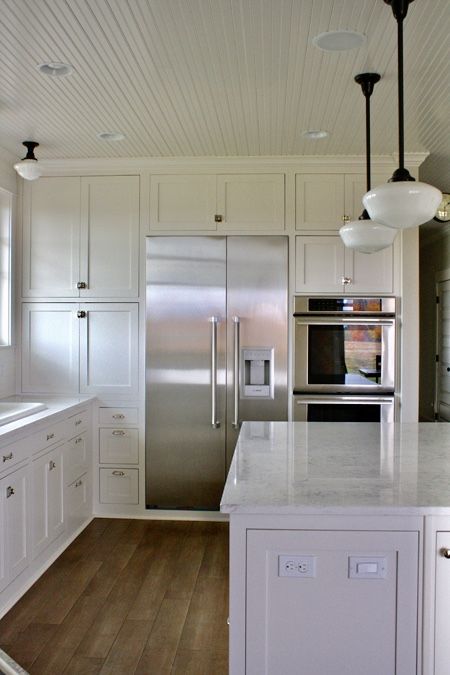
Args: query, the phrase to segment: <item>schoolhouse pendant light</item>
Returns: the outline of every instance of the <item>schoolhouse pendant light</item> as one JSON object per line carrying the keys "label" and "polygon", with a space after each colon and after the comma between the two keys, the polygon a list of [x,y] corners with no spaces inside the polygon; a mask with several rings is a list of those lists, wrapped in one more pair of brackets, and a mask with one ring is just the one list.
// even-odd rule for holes
{"label": "schoolhouse pendant light", "polygon": [[366,193],[363,198],[363,203],[371,218],[385,225],[399,229],[414,227],[422,224],[432,219],[442,198],[440,191],[434,187],[422,182],[415,182],[404,165],[404,103],[403,86],[404,82],[403,59],[403,22],[407,14],[409,4],[414,0],[383,0],[390,5],[397,23],[398,45],[398,123],[399,145],[399,165],[388,183],[374,188]]}
{"label": "schoolhouse pendant light", "polygon": [[[357,221],[348,221],[339,231],[342,240],[346,247],[365,253],[374,253],[390,246],[393,242],[397,233],[397,230],[370,219],[369,215],[365,209]],[[367,189],[369,192],[371,185],[371,164],[370,141],[370,99],[375,85],[380,79],[379,73],[363,73],[355,76],[355,81],[360,85],[366,100],[366,171]]]}
{"label": "schoolhouse pendant light", "polygon": [[20,176],[26,180],[34,180],[40,177],[42,173],[37,160],[34,154],[34,149],[39,146],[39,143],[31,141],[26,141],[22,143],[27,149],[27,154],[22,160],[14,164],[14,168]]}

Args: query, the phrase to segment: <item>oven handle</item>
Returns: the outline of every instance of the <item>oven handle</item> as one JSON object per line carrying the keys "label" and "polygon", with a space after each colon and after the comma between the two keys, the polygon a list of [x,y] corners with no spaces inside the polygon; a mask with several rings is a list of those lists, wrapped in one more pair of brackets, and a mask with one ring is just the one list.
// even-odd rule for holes
{"label": "oven handle", "polygon": [[338,318],[332,317],[310,317],[302,319],[296,319],[296,325],[338,325],[336,326],[352,324],[363,325],[367,324],[383,326],[395,326],[395,319],[382,319],[375,317],[360,318],[347,316],[347,317]]}
{"label": "oven handle", "polygon": [[302,396],[303,395],[294,394],[296,404],[318,404],[322,403],[331,404],[354,404],[371,405],[375,404],[386,405],[394,405],[394,397],[373,396],[337,395],[320,395],[316,397],[308,395]]}

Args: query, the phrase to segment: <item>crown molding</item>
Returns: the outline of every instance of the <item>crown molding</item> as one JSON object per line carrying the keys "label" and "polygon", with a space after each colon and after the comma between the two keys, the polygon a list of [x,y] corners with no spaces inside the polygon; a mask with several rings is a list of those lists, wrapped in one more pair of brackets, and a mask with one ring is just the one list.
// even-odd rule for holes
{"label": "crown molding", "polygon": [[[155,172],[181,170],[192,172],[205,172],[243,170],[260,172],[269,170],[276,171],[296,170],[302,172],[319,172],[325,169],[348,173],[365,171],[365,156],[359,155],[325,155],[319,156],[304,155],[300,156],[265,156],[243,157],[172,157],[108,158],[38,160],[45,175],[67,174],[71,175],[102,173],[111,174],[119,172],[136,173],[143,171]],[[396,155],[372,156],[372,169],[393,170],[397,165]],[[404,156],[409,167],[418,168],[426,158],[429,153],[408,153]]]}

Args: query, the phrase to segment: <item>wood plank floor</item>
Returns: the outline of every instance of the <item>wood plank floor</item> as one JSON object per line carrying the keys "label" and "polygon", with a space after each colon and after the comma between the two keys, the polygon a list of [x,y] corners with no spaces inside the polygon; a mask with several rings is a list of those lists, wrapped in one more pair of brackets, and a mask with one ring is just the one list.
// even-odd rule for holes
{"label": "wood plank floor", "polygon": [[116,675],[228,675],[228,526],[223,523],[95,519],[68,548],[0,622],[0,647],[33,675],[87,674]]}

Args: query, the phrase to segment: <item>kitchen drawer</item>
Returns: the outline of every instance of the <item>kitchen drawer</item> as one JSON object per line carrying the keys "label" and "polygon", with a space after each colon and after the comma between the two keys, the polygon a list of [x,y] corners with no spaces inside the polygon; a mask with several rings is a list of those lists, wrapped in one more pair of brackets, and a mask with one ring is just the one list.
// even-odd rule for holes
{"label": "kitchen drawer", "polygon": [[32,441],[30,437],[23,439],[5,446],[0,449],[0,474],[6,471],[20,462],[27,459],[30,456],[32,447]]}
{"label": "kitchen drawer", "polygon": [[125,464],[137,464],[139,460],[138,433],[137,429],[117,429],[102,428],[99,430],[100,438],[99,446],[100,448],[100,463]]}
{"label": "kitchen drawer", "polygon": [[88,432],[84,432],[67,442],[64,447],[64,481],[65,485],[70,485],[77,478],[88,470],[89,456],[87,441]]}
{"label": "kitchen drawer", "polygon": [[138,408],[119,408],[99,407],[99,424],[102,425],[108,424],[116,425],[121,424],[119,425],[131,424],[136,425],[138,422]]}
{"label": "kitchen drawer", "polygon": [[68,418],[67,423],[67,432],[68,438],[72,438],[76,434],[88,429],[89,423],[90,415],[88,410],[83,410],[77,414]]}
{"label": "kitchen drawer", "polygon": [[138,490],[139,474],[139,469],[114,468],[114,469],[100,468],[100,503],[123,504],[138,504],[139,500]]}
{"label": "kitchen drawer", "polygon": [[48,427],[42,431],[36,433],[31,437],[33,446],[33,452],[34,454],[51,446],[65,438],[67,432],[66,421],[62,421]]}
{"label": "kitchen drawer", "polygon": [[82,525],[91,513],[91,492],[90,479],[88,473],[84,473],[69,485],[65,489],[65,508],[67,523],[67,528],[69,534]]}

